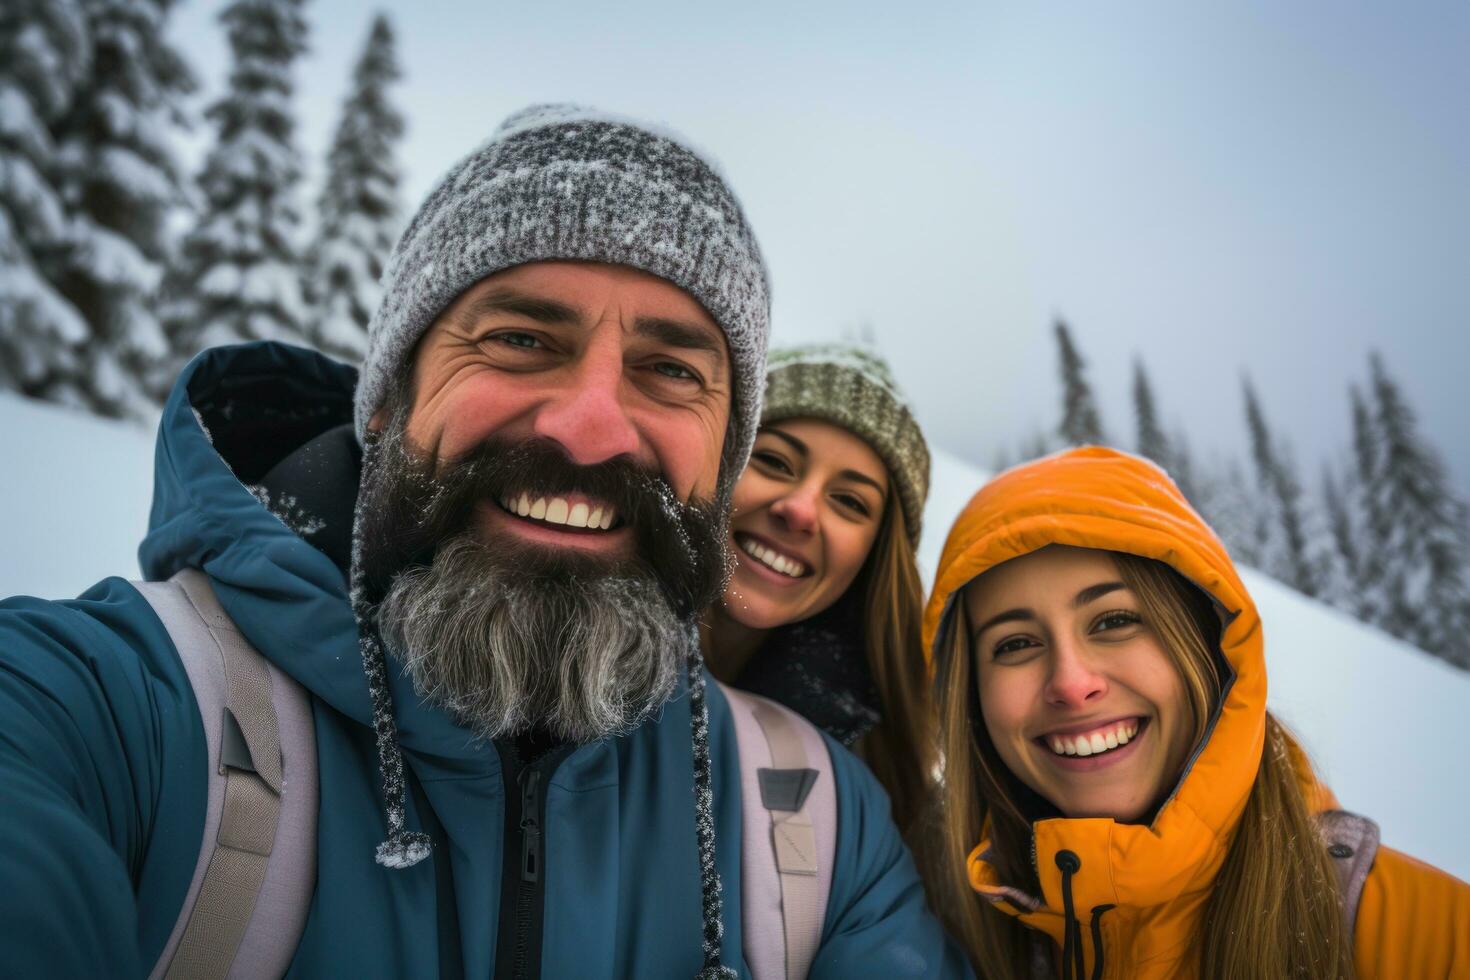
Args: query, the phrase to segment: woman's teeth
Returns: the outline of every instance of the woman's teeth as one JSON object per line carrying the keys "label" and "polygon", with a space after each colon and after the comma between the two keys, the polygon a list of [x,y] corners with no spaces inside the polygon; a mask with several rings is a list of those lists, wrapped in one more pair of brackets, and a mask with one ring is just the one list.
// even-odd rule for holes
{"label": "woman's teeth", "polygon": [[1058,755],[1088,756],[1103,753],[1127,744],[1137,733],[1140,724],[1136,718],[1113,724],[1091,732],[1074,735],[1047,735],[1045,740],[1053,752]]}
{"label": "woman's teeth", "polygon": [[612,507],[598,506],[594,507],[582,502],[572,504],[564,497],[540,497],[533,499],[523,493],[517,496],[501,499],[500,504],[504,509],[519,516],[566,526],[608,530],[618,516]]}
{"label": "woman's teeth", "polygon": [[806,566],[797,560],[789,558],[763,546],[749,538],[742,536],[738,541],[740,548],[763,564],[788,577],[797,578],[804,576],[807,571]]}

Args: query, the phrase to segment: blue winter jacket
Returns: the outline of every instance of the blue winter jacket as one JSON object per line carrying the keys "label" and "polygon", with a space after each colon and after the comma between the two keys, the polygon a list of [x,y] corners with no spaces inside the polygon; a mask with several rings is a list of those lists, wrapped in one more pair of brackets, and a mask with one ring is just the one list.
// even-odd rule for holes
{"label": "blue winter jacket", "polygon": [[[326,429],[350,421],[355,372],[314,354],[277,345],[255,344],[206,352],[183,371],[161,419],[150,530],[139,552],[146,578],[163,580],[185,566],[204,569],[227,612],[257,649],[311,692],[319,760],[320,806],[316,894],[289,975],[308,977],[491,977],[495,970],[503,875],[518,866],[503,853],[505,792],[499,752],[417,697],[397,666],[390,664],[398,727],[409,774],[408,826],[432,835],[433,857],[408,870],[388,870],[373,861],[385,828],[368,694],[341,568],[260,504],[248,488],[272,462]],[[207,765],[200,716],[178,653],[148,604],[127,581],[110,577],[73,601],[13,598],[0,603],[0,970],[14,976],[143,976],[153,966],[179,914],[201,846]],[[575,748],[550,774],[546,797],[542,971],[548,977],[690,978],[702,965],[689,700],[682,694],[631,735]],[[833,883],[813,978],[952,976],[969,972],[928,911],[913,864],[891,822],[884,794],[860,762],[829,740],[840,812]],[[724,887],[723,961],[748,976],[741,952],[741,809],[737,746],[726,701],[712,685],[709,700],[719,869]]]}

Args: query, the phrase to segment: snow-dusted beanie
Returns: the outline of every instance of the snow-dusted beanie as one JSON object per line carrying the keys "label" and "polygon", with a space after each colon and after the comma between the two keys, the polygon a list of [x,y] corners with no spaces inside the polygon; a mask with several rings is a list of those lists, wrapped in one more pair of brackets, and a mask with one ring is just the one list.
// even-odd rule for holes
{"label": "snow-dusted beanie", "polygon": [[507,118],[489,140],[455,166],[429,195],[395,246],[384,273],[382,302],[369,324],[368,348],[356,393],[355,420],[359,440],[397,373],[409,370],[412,350],[427,328],[466,289],[495,272],[536,260],[584,260],[629,266],[663,278],[696,298],[725,332],[733,365],[734,395],[721,472],[721,493],[725,495],[743,470],[757,424],[768,332],[769,292],[766,266],[737,198],[712,162],[678,135],[654,126],[577,105],[533,106]]}
{"label": "snow-dusted beanie", "polygon": [[885,360],[868,347],[831,343],[773,350],[770,354],[762,423],[805,417],[821,419],[846,429],[867,442],[882,459],[897,490],[910,540],[917,546],[930,479],[930,456],[926,441]]}

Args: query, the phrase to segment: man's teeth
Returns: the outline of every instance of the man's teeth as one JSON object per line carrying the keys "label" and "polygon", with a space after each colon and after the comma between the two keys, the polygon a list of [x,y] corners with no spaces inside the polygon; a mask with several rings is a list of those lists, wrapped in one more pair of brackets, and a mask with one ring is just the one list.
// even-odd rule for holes
{"label": "man's teeth", "polygon": [[1077,735],[1048,735],[1046,741],[1053,752],[1058,755],[1088,756],[1102,753],[1126,744],[1137,734],[1139,722],[1135,719],[1119,722],[1102,729]]}
{"label": "man's teeth", "polygon": [[609,529],[617,516],[613,508],[600,506],[592,507],[583,502],[572,504],[564,497],[540,497],[533,499],[523,492],[519,496],[502,499],[500,503],[504,509],[519,516],[572,527]]}
{"label": "man's teeth", "polygon": [[742,549],[763,564],[789,577],[798,578],[806,574],[806,566],[800,562],[782,555],[771,549],[766,548],[749,538],[742,537],[739,542]]}

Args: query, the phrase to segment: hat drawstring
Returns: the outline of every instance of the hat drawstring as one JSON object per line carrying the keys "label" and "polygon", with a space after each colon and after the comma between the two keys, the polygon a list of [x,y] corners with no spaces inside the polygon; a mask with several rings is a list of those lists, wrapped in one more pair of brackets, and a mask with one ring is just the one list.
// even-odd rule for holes
{"label": "hat drawstring", "polygon": [[[376,849],[376,862],[386,867],[400,869],[412,867],[430,854],[432,844],[427,834],[406,830],[404,764],[396,727],[392,696],[388,681],[385,652],[363,581],[363,497],[360,493],[353,518],[350,600],[359,635],[359,648],[368,684],[381,776],[388,836]],[[363,473],[371,472],[377,461],[380,440],[370,436],[364,443]]]}
{"label": "hat drawstring", "polygon": [[695,804],[695,827],[700,866],[704,964],[695,980],[736,980],[738,973],[720,962],[723,933],[721,882],[716,863],[712,778],[709,743],[709,719],[702,657],[696,630],[690,638],[687,666],[690,692]]}

